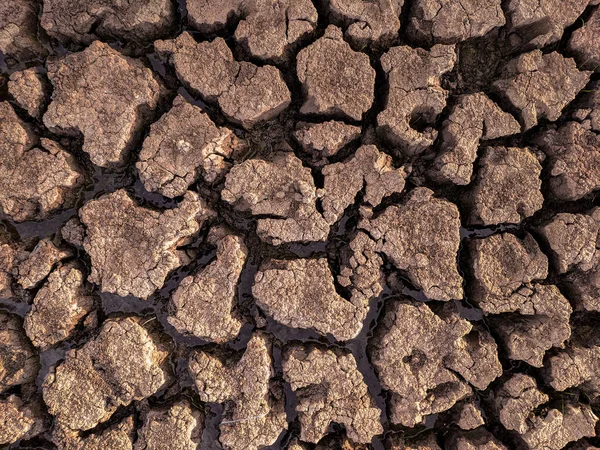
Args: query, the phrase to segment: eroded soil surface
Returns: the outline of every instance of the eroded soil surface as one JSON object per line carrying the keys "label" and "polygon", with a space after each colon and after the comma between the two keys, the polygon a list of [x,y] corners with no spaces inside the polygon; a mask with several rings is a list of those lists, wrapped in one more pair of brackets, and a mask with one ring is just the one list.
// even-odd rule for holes
{"label": "eroded soil surface", "polygon": [[0,449],[119,450],[590,450],[600,448],[600,99],[600,0],[5,0],[0,2]]}

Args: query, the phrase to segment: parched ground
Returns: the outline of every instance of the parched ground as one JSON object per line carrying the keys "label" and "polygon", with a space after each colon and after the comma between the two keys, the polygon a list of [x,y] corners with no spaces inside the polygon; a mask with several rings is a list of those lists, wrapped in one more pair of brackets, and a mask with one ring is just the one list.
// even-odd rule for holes
{"label": "parched ground", "polygon": [[600,0],[0,0],[0,450],[600,450]]}

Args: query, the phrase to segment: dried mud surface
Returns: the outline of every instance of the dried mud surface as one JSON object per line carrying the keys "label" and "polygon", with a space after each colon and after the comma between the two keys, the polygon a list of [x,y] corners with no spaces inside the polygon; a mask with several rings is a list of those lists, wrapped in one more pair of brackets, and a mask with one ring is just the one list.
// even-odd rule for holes
{"label": "dried mud surface", "polygon": [[0,449],[43,450],[591,450],[600,448],[600,107],[600,0],[12,0],[0,2]]}

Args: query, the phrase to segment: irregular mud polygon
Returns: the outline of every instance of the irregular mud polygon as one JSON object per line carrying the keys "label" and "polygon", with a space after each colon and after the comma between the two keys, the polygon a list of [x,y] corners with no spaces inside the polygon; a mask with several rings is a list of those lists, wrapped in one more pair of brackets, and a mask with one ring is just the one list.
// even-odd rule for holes
{"label": "irregular mud polygon", "polygon": [[55,133],[71,136],[82,134],[84,138],[83,150],[89,154],[93,163],[103,167],[119,167],[125,165],[136,141],[141,135],[143,126],[147,125],[158,105],[163,89],[151,70],[144,66],[141,61],[127,57],[100,41],[95,41],[82,52],[71,54],[48,63],[48,76],[54,88],[52,101],[44,115],[44,124]]}
{"label": "irregular mud polygon", "polygon": [[369,58],[366,54],[354,51],[343,39],[342,30],[334,26],[328,26],[325,35],[314,43],[300,51],[297,57],[297,74],[302,85],[305,96],[305,100],[299,112],[306,114],[318,114],[328,116],[341,116],[358,121],[362,119],[363,115],[372,105],[374,96],[375,70],[371,67]]}
{"label": "irregular mud polygon", "polygon": [[369,393],[362,375],[358,370],[353,355],[343,351],[308,348],[301,346],[293,346],[286,350],[283,365],[284,378],[289,382],[298,402],[297,409],[301,426],[300,437],[304,441],[316,443],[324,436],[332,423],[338,423],[344,425],[349,438],[356,443],[370,443],[374,435],[382,433],[383,429],[380,422],[380,410]]}
{"label": "irregular mud polygon", "polygon": [[356,337],[362,327],[362,321],[366,315],[367,304],[354,304],[340,296],[335,289],[333,277],[326,258],[315,259],[283,260],[269,260],[261,266],[255,278],[252,290],[257,305],[268,315],[291,328],[312,329],[323,335],[330,334],[339,340],[346,340]]}
{"label": "irregular mud polygon", "polygon": [[459,231],[460,227],[459,211],[455,205],[445,200],[434,197],[434,192],[426,188],[416,188],[407,195],[401,205],[392,205],[385,209],[382,214],[372,219],[361,221],[359,228],[364,230],[377,241],[377,249],[382,252],[400,269],[406,271],[411,282],[422,291],[429,299],[446,301],[463,297],[462,278],[457,270],[456,257],[460,243]]}
{"label": "irregular mud polygon", "polygon": [[378,132],[393,145],[401,147],[406,154],[413,155],[421,153],[432,145],[438,134],[433,125],[445,106],[449,92],[441,86],[441,76],[452,70],[456,59],[455,46],[443,45],[434,45],[429,52],[421,48],[414,49],[407,46],[394,47],[381,57],[382,68],[387,75],[389,90],[384,110],[377,116]]}
{"label": "irregular mud polygon", "polygon": [[198,351],[192,354],[189,363],[189,370],[202,401],[225,404],[219,428],[219,441],[225,450],[256,450],[274,443],[287,426],[283,395],[280,389],[272,379],[273,375],[272,358],[270,354],[271,346],[267,338],[262,335],[255,334],[249,342],[241,358],[224,359],[207,353]]}
{"label": "irregular mud polygon", "polygon": [[161,212],[137,205],[124,189],[89,202],[80,209],[79,216],[86,229],[84,247],[92,262],[91,273],[87,280],[100,285],[102,292],[110,292],[122,296],[132,295],[145,299],[162,287],[166,278],[170,272],[188,261],[187,255],[176,248],[197,233],[208,217],[212,215],[205,203],[196,193],[189,191],[177,208]]}
{"label": "irregular mud polygon", "polygon": [[204,180],[211,183],[220,179],[231,166],[229,161],[236,146],[242,145],[231,129],[217,127],[201,109],[185,101],[182,96],[178,96],[174,101],[171,109],[151,126],[150,132],[144,143],[136,166],[141,180],[148,191],[158,192],[170,198],[184,195],[187,190],[201,175]]}

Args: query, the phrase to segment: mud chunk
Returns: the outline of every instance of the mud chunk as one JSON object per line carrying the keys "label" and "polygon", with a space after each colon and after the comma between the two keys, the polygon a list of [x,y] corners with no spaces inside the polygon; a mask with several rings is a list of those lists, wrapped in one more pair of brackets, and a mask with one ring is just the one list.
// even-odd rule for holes
{"label": "mud chunk", "polygon": [[170,198],[184,195],[189,186],[195,182],[200,174],[208,183],[216,182],[230,167],[228,160],[239,141],[231,129],[217,127],[208,116],[199,108],[186,102],[183,97],[179,96],[174,101],[172,109],[151,126],[150,132],[144,143],[136,166],[141,180],[148,191],[158,192]]}
{"label": "mud chunk", "polygon": [[508,29],[512,36],[513,46],[535,47],[540,48],[560,40],[565,29],[575,22],[592,0],[508,0],[506,7],[506,12],[509,25]]}
{"label": "mud chunk", "polygon": [[512,310],[516,310],[523,299],[518,293],[520,288],[529,285],[532,281],[545,279],[548,274],[548,258],[543,254],[535,240],[530,234],[526,234],[524,239],[520,240],[512,234],[504,233],[495,235],[482,239],[475,239],[470,244],[470,254],[472,259],[474,280],[472,298],[485,313],[496,314]]}
{"label": "mud chunk", "polygon": [[41,120],[44,111],[50,99],[49,91],[50,87],[49,83],[46,77],[38,67],[12,73],[8,83],[8,89],[9,93],[18,106],[26,110],[30,116]]}
{"label": "mud chunk", "polygon": [[280,61],[286,56],[290,46],[314,30],[317,24],[318,14],[311,0],[282,0],[275,3],[269,0],[251,0],[242,2],[246,13],[244,19],[239,22],[235,32],[235,39],[253,56],[263,60],[271,60]]}
{"label": "mud chunk", "polygon": [[[48,139],[41,139],[42,148],[36,148],[37,140],[29,126],[20,120],[8,102],[0,102],[0,208],[16,222],[44,219],[61,207],[72,203],[75,188],[83,183],[83,176],[74,157],[61,148],[58,144]],[[36,184],[30,181],[36,179]]]}
{"label": "mud chunk", "polygon": [[22,328],[22,322],[18,317],[4,313],[0,313],[0,392],[14,386],[32,382],[35,380],[39,369],[39,360],[34,351]]}
{"label": "mud chunk", "polygon": [[[370,450],[370,444],[366,444],[354,443],[347,435],[343,434],[341,436],[333,434],[325,437],[319,441],[314,450]],[[301,449],[304,450],[310,448],[309,444],[305,444],[305,448]]]}
{"label": "mud chunk", "polygon": [[516,431],[521,434],[526,433],[529,427],[527,420],[533,410],[542,404],[548,401],[549,397],[538,389],[535,379],[527,375],[516,373],[503,383],[499,389],[494,394],[494,398],[493,402],[500,421],[506,429]]}
{"label": "mud chunk", "polygon": [[586,129],[583,125],[573,121],[569,121],[556,130],[549,130],[540,136],[537,142],[548,156],[550,168],[549,173],[550,177],[548,185],[551,194],[560,200],[568,201],[577,200],[600,188],[600,136],[593,132]]}
{"label": "mud chunk", "polygon": [[517,121],[509,114],[503,111],[483,93],[476,93],[459,97],[458,101],[452,108],[449,118],[443,123],[441,131],[441,149],[433,164],[430,176],[436,181],[444,183],[449,182],[460,185],[466,185],[470,183],[480,141],[497,138],[521,132]]}
{"label": "mud chunk", "polygon": [[300,434],[301,440],[316,443],[327,433],[333,423],[344,424],[348,437],[353,441],[359,443],[370,443],[374,435],[382,433],[383,429],[380,420],[381,412],[370,395],[367,386],[352,354],[337,349],[325,350],[318,348],[309,349],[301,346],[292,346],[285,352],[283,364],[283,376],[290,384],[297,397],[297,410],[301,427]]}
{"label": "mud chunk", "polygon": [[574,54],[578,63],[592,70],[597,71],[600,64],[600,10],[595,8],[588,20],[584,23],[582,27],[574,31],[568,43],[568,49]]}
{"label": "mud chunk", "polygon": [[432,145],[437,136],[437,132],[432,126],[445,106],[449,92],[441,87],[441,76],[452,70],[456,59],[455,46],[435,45],[430,51],[403,46],[394,47],[381,57],[381,63],[389,81],[389,91],[385,109],[377,116],[378,132],[393,145],[401,147],[406,154],[413,155],[420,153]]}
{"label": "mud chunk", "polygon": [[72,251],[59,249],[50,239],[42,239],[31,252],[19,264],[15,274],[19,283],[23,288],[28,289],[32,288],[45,279],[51,271],[55,264],[68,257],[72,256]]}
{"label": "mud chunk", "polygon": [[597,374],[600,369],[600,347],[595,345],[587,346],[583,346],[579,344],[575,344],[569,346],[564,350],[550,357],[545,361],[544,368],[544,378],[547,384],[558,391],[563,391],[572,387],[577,387],[593,398],[600,396],[600,382],[598,379]]}
{"label": "mud chunk", "polygon": [[37,18],[39,6],[37,1],[33,0],[15,0],[8,2],[3,2],[0,6],[0,51],[10,58],[7,62],[11,65],[43,57],[48,53],[37,39]]}
{"label": "mud chunk", "polygon": [[285,83],[279,70],[273,66],[265,66],[259,67],[247,62],[240,62],[239,70],[234,83],[224,94],[220,96],[218,102],[224,114],[232,120],[246,128],[250,128],[259,122],[273,119],[289,106],[291,99],[291,95]]}
{"label": "mud chunk", "polygon": [[190,357],[189,368],[190,372],[195,381],[201,401],[225,404],[220,426],[219,441],[225,450],[256,450],[273,444],[287,426],[283,397],[276,384],[272,381],[273,373],[270,344],[264,336],[256,334],[250,340],[244,353],[241,358],[233,358],[223,361],[217,357],[204,352],[196,352]]}
{"label": "mud chunk", "polygon": [[190,33],[185,32],[173,40],[155,41],[154,46],[157,53],[164,61],[169,63],[174,67],[181,82],[194,93],[201,95],[205,100],[216,101],[223,95],[235,84],[237,76],[240,70],[240,64],[234,58],[224,39],[217,38],[211,42],[196,42]]}
{"label": "mud chunk", "polygon": [[519,223],[524,219],[531,216],[542,207],[544,199],[541,190],[541,175],[542,167],[535,155],[527,148],[503,147],[487,147],[484,152],[479,162],[480,167],[473,188],[467,196],[467,202],[471,207],[469,223],[476,225],[494,225],[504,223]]}
{"label": "mud chunk", "polygon": [[571,118],[581,123],[585,129],[592,130],[596,132],[600,132],[600,83],[597,81],[593,81],[588,84],[589,89],[586,89],[578,95],[578,98],[571,113]]}
{"label": "mud chunk", "polygon": [[227,25],[241,18],[234,33],[235,39],[253,56],[260,59],[280,62],[287,57],[290,49],[296,42],[316,29],[318,15],[314,5],[308,0],[301,0],[297,1],[285,0],[274,3],[266,0],[188,0],[187,5],[188,17],[193,27],[204,33],[212,33],[223,29]]}
{"label": "mud chunk", "polygon": [[447,441],[445,448],[447,450],[508,450],[505,446],[487,430],[483,428],[479,428],[471,431],[462,431],[451,434]]}
{"label": "mud chunk", "polygon": [[41,25],[49,35],[64,43],[74,42],[88,44],[99,37],[111,39],[124,39],[133,41],[140,44],[146,44],[169,32],[174,25],[177,16],[174,4],[168,0],[155,0],[118,2],[102,0],[88,0],[84,1],[64,0],[45,0],[40,21]]}
{"label": "mud chunk", "polygon": [[569,303],[555,286],[550,285],[532,284],[533,281],[546,278],[548,269],[548,261],[533,238],[528,233],[522,241],[511,234],[500,234],[471,242],[470,250],[473,263],[474,279],[472,298],[486,314],[520,313],[516,315],[491,317],[491,323],[506,346],[509,358],[525,361],[534,366],[541,367],[545,352],[552,347],[562,347],[564,342],[570,337],[571,331],[569,321],[572,309]]}
{"label": "mud chunk", "polygon": [[174,66],[179,78],[186,87],[206,100],[218,103],[224,114],[231,120],[249,129],[258,122],[272,119],[289,106],[291,96],[279,70],[273,66],[257,66],[248,62],[236,62],[224,39],[217,38],[211,42],[197,43],[187,31],[174,40],[155,41],[155,49],[161,58]]}
{"label": "mud chunk", "polygon": [[324,241],[329,233],[329,226],[316,208],[317,193],[310,169],[303,166],[301,160],[291,153],[275,153],[269,161],[254,159],[248,160],[233,167],[227,175],[224,188],[221,194],[223,200],[233,205],[235,209],[250,212],[256,216],[268,216],[264,218],[258,217],[257,232],[261,239],[274,245],[279,245],[284,242],[307,241]]}
{"label": "mud chunk", "polygon": [[133,317],[118,319],[110,319],[105,321],[98,335],[78,349],[70,350],[66,355],[66,359],[47,375],[43,385],[43,397],[49,411],[59,423],[73,430],[87,430],[108,419],[119,406],[129,404],[135,400],[141,400],[155,393],[166,381],[165,365],[168,354],[156,337],[139,324],[140,320]]}
{"label": "mud chunk", "polygon": [[591,72],[578,70],[573,58],[565,58],[556,52],[544,55],[539,49],[520,55],[507,63],[502,70],[499,80],[493,82],[493,87],[519,114],[524,132],[537,124],[542,117],[555,122],[560,116],[563,108],[574,99],[577,94],[588,82]]}
{"label": "mud chunk", "polygon": [[485,424],[481,409],[472,401],[468,401],[457,404],[453,415],[454,421],[458,427],[464,430],[472,430]]}
{"label": "mud chunk", "polygon": [[563,347],[564,342],[568,340],[571,334],[569,322],[572,309],[568,301],[554,285],[535,285],[531,287],[523,287],[510,296],[509,307],[499,312],[508,313],[511,309],[520,315],[502,316],[490,320],[497,333],[506,346],[509,359],[525,361],[535,367],[542,367],[543,359],[546,351],[553,347]]}
{"label": "mud chunk", "polygon": [[342,30],[330,24],[324,36],[298,53],[297,60],[297,74],[302,85],[306,100],[299,111],[304,114],[341,115],[360,122],[364,113],[371,108],[374,97],[375,71],[370,64],[369,57],[365,54],[353,51],[348,43],[343,40]]}
{"label": "mud chunk", "polygon": [[131,295],[146,299],[162,286],[169,273],[186,261],[185,255],[177,250],[177,246],[195,234],[212,213],[196,193],[188,192],[177,208],[160,212],[139,206],[129,197],[125,190],[120,190],[90,201],[79,210],[80,221],[86,226],[85,250],[91,256],[92,268],[88,280],[101,286],[102,292],[110,292],[122,296]]}
{"label": "mud chunk", "polygon": [[57,424],[54,429],[52,438],[54,443],[62,450],[133,450],[133,444],[135,428],[132,415],[119,422],[99,432],[90,434],[83,438],[76,432]]}
{"label": "mud chunk", "polygon": [[385,441],[385,450],[442,450],[438,444],[434,432],[425,432],[423,433],[419,433],[416,437],[406,440],[404,437],[404,433],[386,433],[387,437]]}
{"label": "mud chunk", "polygon": [[411,38],[427,45],[438,44],[454,44],[467,39],[484,36],[494,28],[503,26],[506,22],[501,6],[501,0],[421,0],[417,0],[411,7],[410,20],[407,32]]}
{"label": "mud chunk", "polygon": [[359,231],[349,244],[341,252],[341,267],[340,274],[337,279],[339,284],[349,289],[351,293],[351,303],[355,305],[368,305],[370,299],[377,297],[382,293],[385,286],[385,276],[382,269],[383,264],[383,260],[376,250],[376,242],[371,239],[366,233]]}
{"label": "mud chunk", "polygon": [[213,33],[222,29],[236,18],[241,16],[243,12],[243,4],[242,0],[188,0],[186,4],[188,19],[192,27],[205,34]]}
{"label": "mud chunk", "polygon": [[357,194],[364,188],[365,192],[363,199],[366,204],[373,206],[379,205],[384,197],[395,193],[399,193],[403,190],[408,172],[404,167],[397,169],[392,168],[392,158],[388,155],[379,151],[375,145],[366,145],[359,148],[353,156],[344,162],[327,165],[322,171],[324,178],[324,187],[321,191],[324,218],[331,224],[337,222],[343,215],[346,208],[354,203]]}
{"label": "mud chunk", "polygon": [[204,420],[203,414],[199,411],[192,407],[185,401],[181,401],[165,409],[154,409],[145,414],[143,426],[139,431],[139,437],[136,443],[135,449],[142,450],[160,450],[164,449],[177,450],[193,450],[197,449],[200,442]]}
{"label": "mud chunk", "polygon": [[485,389],[502,371],[494,341],[487,333],[473,329],[471,323],[461,317],[449,305],[437,316],[426,304],[403,300],[391,302],[387,308],[370,344],[371,359],[382,385],[390,394],[390,419],[392,423],[412,427],[422,422],[426,416],[444,411],[450,408],[458,401],[468,396],[471,391],[470,383],[479,389]]}
{"label": "mud chunk", "polygon": [[262,265],[255,278],[252,290],[256,303],[265,313],[284,325],[294,328],[312,329],[323,335],[330,334],[339,340],[347,340],[356,337],[362,327],[362,321],[366,315],[366,308],[362,303],[355,305],[341,297],[335,290],[334,281],[326,258],[318,259],[270,260]]}
{"label": "mud chunk", "polygon": [[583,272],[576,270],[567,275],[565,281],[565,285],[568,290],[569,298],[573,299],[575,303],[575,309],[578,311],[600,311],[600,266],[597,265],[587,272]]}
{"label": "mud chunk", "polygon": [[303,123],[299,123],[297,129],[294,134],[296,139],[301,145],[304,151],[315,154],[317,156],[329,157],[335,155],[342,148],[360,136],[361,131],[360,127],[350,125],[337,121],[328,121],[321,123],[313,124]]}
{"label": "mud chunk", "polygon": [[346,30],[345,36],[355,49],[361,49],[371,44],[376,44],[388,46],[396,39],[400,28],[400,15],[404,0],[378,0],[371,2],[365,2],[358,0],[328,0],[329,11],[332,19],[342,25]]}
{"label": "mud chunk", "polygon": [[68,338],[74,331],[78,323],[92,310],[94,303],[93,299],[88,293],[84,285],[84,275],[80,270],[71,265],[65,265],[55,270],[49,277],[45,285],[39,290],[34,299],[32,306],[25,319],[24,327],[27,334],[34,345],[44,350],[57,343]]}
{"label": "mud chunk", "polygon": [[106,44],[99,41],[95,41],[82,52],[70,54],[64,58],[48,62],[48,76],[54,87],[53,99],[44,116],[44,124],[51,130],[59,134],[72,135],[82,134],[84,138],[83,150],[89,154],[93,163],[103,167],[117,167],[125,165],[129,155],[141,133],[144,125],[148,123],[157,107],[163,89],[150,70],[139,61],[126,57]]}
{"label": "mud chunk", "polygon": [[197,274],[185,278],[174,293],[171,300],[172,310],[168,320],[180,333],[193,335],[206,340],[221,343],[232,339],[239,334],[242,323],[236,310],[237,300],[237,285],[246,260],[247,250],[242,238],[228,233],[216,242],[217,248],[216,259]]}
{"label": "mud chunk", "polygon": [[81,440],[76,448],[78,450],[131,450],[134,448],[132,442],[133,442],[134,426],[133,419],[130,415],[130,417],[115,425],[99,433],[92,434]]}
{"label": "mud chunk", "polygon": [[597,259],[598,234],[600,230],[600,208],[595,208],[586,214],[579,214],[559,213],[547,224],[540,228],[540,232],[546,239],[550,246],[554,263],[558,269],[559,273],[565,273],[574,268],[580,271],[587,271],[594,268]]}
{"label": "mud chunk", "polygon": [[18,244],[11,242],[0,242],[0,298],[11,298],[14,294],[13,289],[14,275],[14,271],[17,267]]}
{"label": "mud chunk", "polygon": [[72,245],[76,247],[83,247],[83,243],[85,238],[86,231],[84,227],[81,223],[78,216],[75,216],[67,221],[63,226],[60,231],[60,236],[67,242]]}
{"label": "mud chunk", "polygon": [[447,201],[433,197],[434,192],[426,188],[416,188],[407,195],[402,205],[392,205],[376,218],[361,222],[359,226],[377,240],[377,250],[384,253],[398,269],[406,271],[410,281],[430,299],[439,300],[461,299],[463,295],[462,279],[457,269],[456,258],[460,243],[459,231],[460,227],[459,212],[455,205]]}
{"label": "mud chunk", "polygon": [[563,411],[556,409],[551,409],[545,417],[536,416],[532,421],[531,427],[529,431],[521,436],[530,449],[559,450],[564,448],[568,443],[579,440],[584,437],[595,437],[595,425],[598,420],[590,407],[586,405],[578,405],[568,404],[564,406]]}
{"label": "mud chunk", "polygon": [[10,444],[22,439],[27,440],[43,432],[45,428],[45,418],[39,403],[33,402],[30,404],[25,404],[21,398],[15,395],[10,395],[8,398],[0,400],[0,445]]}

